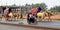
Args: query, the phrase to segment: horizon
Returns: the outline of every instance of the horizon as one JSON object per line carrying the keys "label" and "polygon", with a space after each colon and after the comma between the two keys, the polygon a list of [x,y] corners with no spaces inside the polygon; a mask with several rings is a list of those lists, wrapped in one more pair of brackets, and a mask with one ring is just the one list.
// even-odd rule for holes
{"label": "horizon", "polygon": [[11,5],[16,4],[17,6],[21,6],[27,4],[31,4],[29,5],[34,4],[41,3],[45,3],[46,4],[48,9],[49,9],[55,6],[60,6],[60,0],[36,0],[38,1],[34,0],[0,0],[0,6],[3,5],[3,6],[7,5]]}

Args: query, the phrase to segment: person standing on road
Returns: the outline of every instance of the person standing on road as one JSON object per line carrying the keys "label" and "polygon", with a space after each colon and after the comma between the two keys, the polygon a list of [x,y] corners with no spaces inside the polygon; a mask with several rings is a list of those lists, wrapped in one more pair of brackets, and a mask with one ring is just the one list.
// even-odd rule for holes
{"label": "person standing on road", "polygon": [[9,8],[7,6],[6,9],[4,11],[4,16],[6,19],[7,20],[8,20]]}

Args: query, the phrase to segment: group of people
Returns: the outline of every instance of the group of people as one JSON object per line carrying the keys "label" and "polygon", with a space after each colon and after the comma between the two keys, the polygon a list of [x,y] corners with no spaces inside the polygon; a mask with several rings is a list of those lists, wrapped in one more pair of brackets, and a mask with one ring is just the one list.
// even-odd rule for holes
{"label": "group of people", "polygon": [[27,21],[29,24],[32,23],[36,22],[38,17],[39,21],[43,15],[44,17],[43,13],[44,15],[44,10],[41,10],[40,6],[37,11],[36,7],[35,9],[34,7],[28,14],[27,17]]}
{"label": "group of people", "polygon": [[[50,12],[44,10],[39,7],[36,9],[33,8],[31,11],[33,12],[29,12],[27,18],[28,16],[27,20],[30,25],[30,22],[34,22],[33,23],[37,20],[38,21],[44,20],[45,17],[48,16],[49,20],[52,15]],[[46,13],[47,13],[47,14],[46,15]]]}
{"label": "group of people", "polygon": [[7,7],[6,7],[4,11],[4,14],[3,14],[6,20],[10,19],[9,18],[9,17],[13,17],[13,9],[11,9]]}
{"label": "group of people", "polygon": [[35,23],[33,22],[37,21],[38,20],[36,19],[41,20],[44,18],[44,10],[39,11],[41,12],[33,13],[29,13],[28,16],[27,21]]}
{"label": "group of people", "polygon": [[[38,10],[34,9],[33,8],[32,12],[29,12],[27,16],[27,21],[30,25],[30,22],[34,23],[37,19],[38,17],[38,21],[39,21],[45,18],[45,11],[43,10],[39,7],[36,9]],[[4,16],[7,21],[9,18],[9,17],[13,17],[14,15],[13,9],[9,9],[7,6],[6,9],[4,11]],[[50,13],[48,13],[49,15],[48,16],[50,17]]]}

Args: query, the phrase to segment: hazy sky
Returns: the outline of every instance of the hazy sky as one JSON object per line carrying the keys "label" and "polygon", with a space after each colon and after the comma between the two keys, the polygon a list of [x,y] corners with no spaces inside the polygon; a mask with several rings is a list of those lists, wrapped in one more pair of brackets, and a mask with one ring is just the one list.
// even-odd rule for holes
{"label": "hazy sky", "polygon": [[25,5],[27,3],[28,4],[32,4],[33,3],[34,4],[39,3],[43,3],[44,2],[48,7],[49,8],[56,6],[59,6],[60,4],[60,0],[0,0],[0,5],[7,5],[5,4],[10,5],[11,5],[15,3],[17,5]]}

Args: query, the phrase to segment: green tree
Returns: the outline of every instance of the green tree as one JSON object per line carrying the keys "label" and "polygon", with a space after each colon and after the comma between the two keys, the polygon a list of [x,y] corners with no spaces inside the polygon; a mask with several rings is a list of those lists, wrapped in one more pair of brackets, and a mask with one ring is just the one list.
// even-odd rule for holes
{"label": "green tree", "polygon": [[37,4],[33,4],[30,6],[35,7],[41,6],[40,7],[44,10],[48,9],[47,8],[47,5],[45,3],[41,3],[39,4],[38,2]]}
{"label": "green tree", "polygon": [[47,5],[45,3],[41,3],[40,6],[43,10],[47,10]]}
{"label": "green tree", "polygon": [[56,6],[50,9],[51,10],[60,12],[60,6]]}

